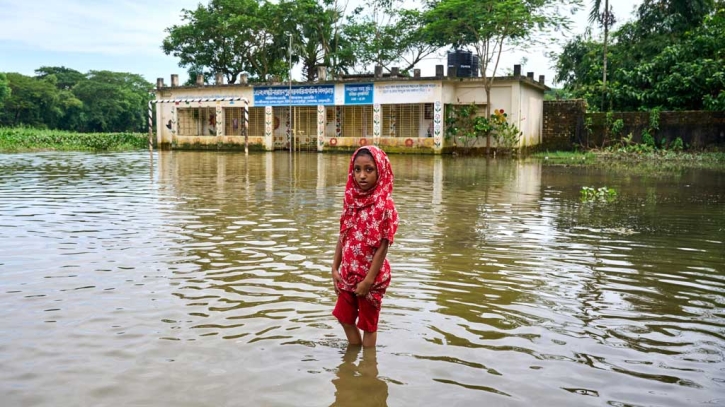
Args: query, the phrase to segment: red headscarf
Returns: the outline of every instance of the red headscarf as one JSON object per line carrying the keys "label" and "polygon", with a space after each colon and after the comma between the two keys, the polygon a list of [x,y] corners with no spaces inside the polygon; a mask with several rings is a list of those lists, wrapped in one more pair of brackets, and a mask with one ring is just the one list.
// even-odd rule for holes
{"label": "red headscarf", "polygon": [[[369,226],[366,230],[367,243],[374,247],[379,247],[381,238],[387,238],[391,245],[398,225],[398,217],[392,195],[394,177],[389,159],[384,151],[375,146],[363,146],[356,150],[351,158],[345,192],[343,208],[341,219],[341,233],[352,227],[354,222],[362,219],[355,219],[355,211],[368,206],[373,206],[370,212],[365,220]],[[354,171],[354,161],[359,151],[364,149],[368,150],[372,155],[376,165],[378,178],[374,187],[367,191],[363,191],[356,182]],[[385,219],[391,222],[391,229],[386,232],[381,230],[380,226]]]}

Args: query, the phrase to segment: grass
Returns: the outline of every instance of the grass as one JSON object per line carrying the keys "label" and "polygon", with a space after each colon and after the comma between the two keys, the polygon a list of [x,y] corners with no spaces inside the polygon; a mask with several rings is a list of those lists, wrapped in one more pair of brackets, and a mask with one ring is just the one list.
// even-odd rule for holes
{"label": "grass", "polygon": [[656,150],[645,153],[594,150],[586,152],[541,152],[531,155],[528,159],[538,160],[546,165],[587,166],[594,166],[606,168],[615,171],[623,171],[630,173],[646,174],[648,176],[660,176],[668,174],[679,173],[689,168],[695,168],[725,170],[725,152],[706,151],[698,152],[679,152],[663,150]]}
{"label": "grass", "polygon": [[50,130],[19,127],[14,128],[0,128],[0,152],[9,152],[50,151],[124,151],[148,148],[148,135],[141,133],[79,133],[56,130]]}
{"label": "grass", "polygon": [[597,156],[591,152],[578,152],[558,151],[537,152],[529,156],[535,159],[541,159],[552,164],[591,164],[596,162]]}

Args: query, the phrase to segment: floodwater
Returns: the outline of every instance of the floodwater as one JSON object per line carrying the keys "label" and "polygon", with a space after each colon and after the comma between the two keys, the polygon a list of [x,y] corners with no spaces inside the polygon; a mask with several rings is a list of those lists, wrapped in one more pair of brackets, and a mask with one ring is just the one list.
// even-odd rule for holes
{"label": "floodwater", "polygon": [[[347,155],[270,153],[155,152],[152,166],[149,153],[50,153],[0,154],[0,403],[4,406],[378,406],[656,406],[725,405],[725,170],[624,171],[615,169],[547,166],[503,160],[420,156],[390,156],[396,176],[394,195],[401,218],[399,233],[389,253],[394,278],[383,305],[377,351],[346,349],[344,334],[330,314],[335,298],[329,275],[348,163]],[[615,201],[581,202],[581,186],[614,188],[619,194]]]}

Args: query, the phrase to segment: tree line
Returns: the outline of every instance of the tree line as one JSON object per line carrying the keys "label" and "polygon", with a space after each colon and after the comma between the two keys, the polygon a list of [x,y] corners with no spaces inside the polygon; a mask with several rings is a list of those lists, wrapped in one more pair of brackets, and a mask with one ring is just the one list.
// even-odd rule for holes
{"label": "tree line", "polygon": [[37,69],[34,76],[28,76],[17,73],[0,73],[0,126],[10,127],[23,126],[64,130],[79,132],[144,132],[147,128],[147,105],[152,87],[141,75],[130,73],[103,71],[91,71],[85,74],[70,68],[44,66]]}

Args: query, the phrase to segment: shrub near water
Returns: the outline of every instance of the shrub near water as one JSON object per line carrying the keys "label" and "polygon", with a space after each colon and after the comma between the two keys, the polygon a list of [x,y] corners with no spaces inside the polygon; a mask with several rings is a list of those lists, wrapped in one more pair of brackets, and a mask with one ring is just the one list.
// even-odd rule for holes
{"label": "shrub near water", "polygon": [[49,150],[72,151],[128,150],[148,148],[148,135],[140,133],[78,133],[55,130],[47,130],[28,128],[0,128],[0,151],[26,151]]}

